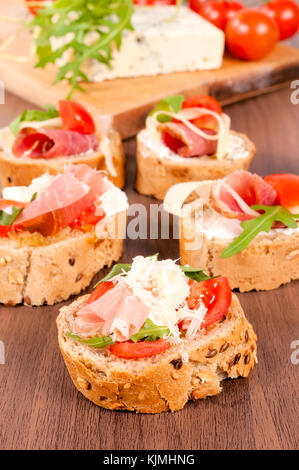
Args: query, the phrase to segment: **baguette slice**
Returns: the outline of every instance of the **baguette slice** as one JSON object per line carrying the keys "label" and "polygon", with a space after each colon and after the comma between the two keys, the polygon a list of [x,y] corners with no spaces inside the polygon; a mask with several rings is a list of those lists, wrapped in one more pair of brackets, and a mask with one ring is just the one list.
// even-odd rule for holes
{"label": "baguette slice", "polygon": [[[105,171],[109,179],[119,188],[123,188],[125,183],[125,161],[122,143],[119,133],[112,129],[107,134],[109,150],[112,156],[112,161],[115,171],[115,176],[110,173],[107,167],[105,156],[100,150],[83,156],[64,157],[60,157],[52,159],[47,159],[39,158],[33,159],[25,157],[19,158],[14,157],[5,152],[0,147],[0,180],[2,189],[8,186],[29,186],[33,179],[38,177],[47,172],[54,175],[63,172],[66,165],[73,164],[86,164],[95,169]],[[99,133],[98,137],[101,141],[101,136]]]}
{"label": "baguette slice", "polygon": [[14,239],[0,239],[0,302],[9,305],[15,305],[23,302],[28,305],[41,305],[46,304],[50,305],[68,299],[71,295],[80,293],[81,290],[88,286],[96,273],[105,266],[111,266],[112,262],[118,260],[122,253],[123,239],[109,236],[109,227],[115,222],[116,233],[124,232],[126,224],[126,212],[121,212],[106,219],[101,229],[101,238],[96,237],[95,232],[85,233],[78,230],[66,229],[55,236],[45,238],[38,235],[26,233],[24,238],[18,236]]}
{"label": "baguette slice", "polygon": [[[248,169],[256,150],[252,141],[244,134],[230,131],[230,138],[231,142],[228,156],[222,160],[218,160],[212,157],[189,158],[177,157],[176,159],[163,157],[155,150],[148,145],[148,138],[145,138],[146,134],[146,130],[142,130],[137,137],[137,167],[136,188],[139,193],[146,195],[153,196],[159,200],[163,200],[169,188],[175,184],[190,181],[201,181],[221,178],[235,170],[244,169]],[[237,154],[241,155],[237,158],[232,158]]]}
{"label": "baguette slice", "polygon": [[231,305],[224,321],[216,323],[207,330],[203,330],[198,338],[183,345],[173,346],[165,352],[147,359],[126,360],[115,357],[106,349],[95,349],[71,339],[66,333],[70,331],[70,326],[77,311],[86,301],[89,296],[83,296],[70,305],[61,309],[57,321],[59,345],[68,370],[75,386],[85,397],[101,407],[113,410],[127,410],[142,413],[157,413],[165,411],[176,411],[182,409],[188,400],[195,400],[218,394],[221,390],[221,380],[228,378],[247,377],[256,362],[256,336],[251,325],[246,318],[237,297],[233,295]]}

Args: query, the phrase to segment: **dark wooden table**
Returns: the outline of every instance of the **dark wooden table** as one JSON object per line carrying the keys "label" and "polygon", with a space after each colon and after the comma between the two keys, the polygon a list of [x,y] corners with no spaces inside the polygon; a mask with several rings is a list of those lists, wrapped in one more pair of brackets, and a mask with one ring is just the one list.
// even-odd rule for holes
{"label": "dark wooden table", "polygon": [[[0,307],[0,339],[5,345],[5,365],[0,365],[0,448],[5,449],[244,449],[287,449],[298,448],[299,427],[298,423],[299,409],[298,402],[299,366],[291,363],[291,343],[299,338],[298,295],[298,281],[270,292],[255,292],[239,295],[242,304],[259,337],[258,350],[259,362],[249,378],[224,382],[222,393],[218,396],[187,405],[183,411],[158,415],[137,415],[126,412],[111,412],[96,407],[79,394],[72,384],[58,349],[55,319],[61,306],[36,308],[18,307]],[[257,153],[251,169],[263,175],[275,172],[298,172],[298,158],[299,152],[298,137],[299,105],[293,105],[290,100],[291,90],[286,89],[232,106],[226,109],[232,118],[232,125],[236,130],[247,133],[256,143]],[[136,254],[147,255],[158,252],[163,257],[179,258],[178,241],[156,240],[127,240],[122,260],[127,262]],[[127,193],[131,202],[140,202],[147,206],[156,201],[138,195],[133,189],[135,166],[134,162],[135,144],[133,140],[125,143],[128,165]],[[7,94],[5,105],[0,106],[0,125],[6,124],[29,104]]]}

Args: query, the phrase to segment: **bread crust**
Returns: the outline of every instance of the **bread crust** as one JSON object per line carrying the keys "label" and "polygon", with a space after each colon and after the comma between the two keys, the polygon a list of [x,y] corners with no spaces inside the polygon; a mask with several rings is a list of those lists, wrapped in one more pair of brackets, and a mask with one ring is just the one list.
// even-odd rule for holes
{"label": "bread crust", "polygon": [[137,138],[137,165],[136,188],[139,193],[152,196],[162,201],[170,187],[176,184],[189,181],[201,181],[222,178],[233,171],[241,169],[247,170],[254,156],[256,150],[252,141],[244,134],[231,131],[232,134],[242,138],[245,147],[248,151],[248,157],[233,160],[225,159],[220,161],[212,158],[195,158],[187,160],[183,158],[179,161],[162,158],[152,152],[141,140],[138,133]]}
{"label": "bread crust", "polygon": [[[61,239],[42,246],[30,246],[25,244],[19,245],[17,241],[6,239],[0,239],[0,302],[9,305],[15,305],[23,302],[28,305],[51,305],[67,299],[72,295],[80,293],[83,289],[89,285],[95,274],[105,266],[110,267],[113,261],[117,261],[122,253],[123,241],[122,237],[114,238],[104,235],[101,239],[96,237],[95,232],[84,233],[77,230],[73,230]],[[111,218],[115,219],[116,229],[120,228],[119,234],[125,229],[126,221],[126,212],[122,212],[109,218],[103,225],[103,233],[112,222]]]}
{"label": "bread crust", "polygon": [[183,265],[187,264],[193,267],[201,266],[204,271],[210,276],[223,275],[228,278],[232,289],[239,289],[241,293],[253,290],[269,290],[277,288],[281,285],[299,278],[299,233],[287,234],[273,230],[269,236],[260,236],[253,240],[246,249],[229,258],[221,258],[221,253],[228,245],[232,241],[220,239],[209,239],[203,233],[201,246],[195,250],[189,250],[186,248],[194,236],[194,232],[185,225],[181,227],[180,248],[181,262]]}
{"label": "bread crust", "polygon": [[[113,156],[113,162],[116,172],[116,176],[112,176],[108,171],[104,155],[100,152],[96,152],[83,156],[48,159],[13,158],[3,151],[0,151],[0,179],[2,189],[8,186],[26,186],[30,185],[33,179],[38,177],[46,172],[55,175],[64,171],[65,165],[71,164],[86,164],[95,169],[105,171],[109,179],[119,188],[123,188],[125,184],[125,160],[123,147],[120,135],[115,130],[111,129],[108,134],[110,144],[110,148]],[[98,135],[99,140],[102,138]]]}
{"label": "bread crust", "polygon": [[[75,386],[85,397],[101,407],[112,410],[124,410],[135,411],[139,413],[157,413],[167,411],[176,411],[182,409],[188,400],[195,400],[218,394],[221,390],[220,381],[224,378],[247,377],[256,362],[256,342],[257,338],[252,327],[246,318],[237,297],[233,295],[231,306],[224,321],[214,325],[202,333],[200,340],[194,341],[189,345],[189,357],[187,362],[182,362],[182,351],[179,346],[173,346],[167,351],[154,357],[154,361],[144,359],[130,360],[124,360],[116,358],[110,352],[105,351],[98,360],[96,351],[91,348],[76,342],[66,335],[68,328],[67,318],[75,313],[86,302],[87,296],[82,297],[69,306],[62,308],[57,319],[59,345],[66,365]],[[76,349],[76,343],[81,347]]]}

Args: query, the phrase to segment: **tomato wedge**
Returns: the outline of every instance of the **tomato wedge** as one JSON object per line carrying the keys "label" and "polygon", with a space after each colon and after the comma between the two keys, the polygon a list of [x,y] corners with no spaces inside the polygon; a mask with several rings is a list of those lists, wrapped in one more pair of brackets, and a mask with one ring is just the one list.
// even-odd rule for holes
{"label": "tomato wedge", "polygon": [[101,220],[105,217],[105,213],[103,210],[101,215],[96,215],[95,213],[96,209],[97,209],[95,204],[90,207],[81,213],[81,214],[75,221],[70,224],[70,227],[74,229],[79,229],[85,231],[90,231],[90,229],[94,226]]}
{"label": "tomato wedge", "polygon": [[[24,208],[26,204],[17,201],[2,199],[0,199],[0,210],[3,210],[9,207]],[[0,224],[0,237],[8,237],[14,230],[13,226],[11,225],[5,225],[5,226]]]}
{"label": "tomato wedge", "polygon": [[[208,327],[221,319],[227,312],[231,302],[232,293],[227,277],[219,277],[210,280],[199,282],[192,280],[189,281],[190,288],[190,294],[187,300],[188,307],[192,310],[197,309],[202,301],[208,310],[201,325],[201,329]],[[186,318],[178,325],[182,329],[187,329],[191,321],[190,319]]]}
{"label": "tomato wedge", "polygon": [[[203,108],[210,110],[220,115],[222,114],[222,109],[220,105],[216,99],[210,96],[202,95],[195,95],[185,99],[181,108],[186,109],[194,107]],[[209,129],[216,130],[218,126],[217,120],[213,116],[209,115],[203,115],[191,121],[193,124],[202,129]]]}
{"label": "tomato wedge", "polygon": [[111,353],[115,355],[120,358],[125,358],[129,359],[150,357],[163,352],[170,348],[170,344],[164,339],[160,339],[155,341],[145,341],[134,343],[130,341],[122,342],[117,343],[109,347]]}
{"label": "tomato wedge", "polygon": [[269,184],[276,190],[278,195],[276,203],[277,203],[288,209],[292,209],[299,206],[299,175],[291,174],[273,174],[265,177],[264,180]]}
{"label": "tomato wedge", "polygon": [[95,133],[96,128],[92,117],[88,111],[80,104],[76,102],[67,100],[59,100],[59,112],[61,117],[64,130],[69,130],[76,131],[82,134],[91,134]]}
{"label": "tomato wedge", "polygon": [[115,282],[110,281],[106,281],[99,284],[89,297],[86,303],[89,304],[95,301],[101,297],[108,291],[113,288],[116,284]]}

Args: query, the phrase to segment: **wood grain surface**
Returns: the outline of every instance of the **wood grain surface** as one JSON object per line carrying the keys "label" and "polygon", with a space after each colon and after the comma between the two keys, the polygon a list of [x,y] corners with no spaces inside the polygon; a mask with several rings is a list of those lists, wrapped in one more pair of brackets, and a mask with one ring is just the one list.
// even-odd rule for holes
{"label": "wood grain surface", "polygon": [[[181,412],[156,415],[137,415],[127,412],[114,412],[101,409],[92,404],[76,391],[66,370],[58,348],[55,320],[61,304],[54,307],[31,308],[23,307],[0,307],[0,339],[5,345],[5,365],[0,365],[0,449],[9,449],[223,449],[287,449],[298,448],[299,429],[298,424],[299,408],[298,403],[299,365],[291,364],[291,342],[299,339],[298,293],[299,281],[270,292],[255,292],[238,295],[247,316],[254,326],[259,338],[258,347],[258,363],[248,379],[231,380],[224,382],[221,395],[195,403],[190,403]],[[290,101],[291,90],[287,89],[231,106],[226,109],[232,118],[233,129],[246,133],[256,142],[257,154],[251,169],[263,175],[273,172],[298,172],[298,133],[299,105],[292,105]],[[158,252],[164,257],[179,258],[178,242],[174,240],[127,240],[122,260],[129,261],[136,254],[147,255]],[[135,144],[132,140],[125,143],[128,165],[127,193],[131,202],[143,203],[148,207],[154,200],[138,195],[133,190],[135,167]],[[17,114],[21,112],[27,104],[8,94],[5,105],[0,106],[0,125],[6,124]]]}
{"label": "wood grain surface", "polygon": [[[240,61],[228,55],[224,57],[223,65],[219,70],[181,73],[151,77],[142,77],[127,79],[110,80],[100,83],[83,84],[88,93],[82,94],[78,92],[74,93],[73,98],[79,99],[93,111],[96,110],[100,120],[105,126],[107,122],[113,122],[114,127],[126,138],[135,135],[143,126],[144,118],[152,107],[154,103],[167,96],[180,93],[191,95],[201,93],[213,95],[224,104],[242,100],[251,96],[268,92],[278,87],[284,86],[299,75],[299,51],[283,44],[279,44],[265,59],[257,62]],[[63,99],[69,94],[69,88],[67,84],[61,82],[54,87],[51,85],[56,75],[57,69],[53,64],[45,69],[34,69],[35,58],[25,62],[0,59],[0,80],[4,81],[8,90],[21,97],[25,97],[40,106],[50,103],[56,104],[59,99]],[[26,31],[19,34],[5,53],[9,53],[13,56],[28,56],[31,45],[31,35]],[[11,16],[26,19],[26,11],[23,0],[11,0],[7,2],[0,2],[0,15]],[[0,34],[0,39],[7,39],[12,32],[18,30],[20,26],[7,22],[1,23]]]}

